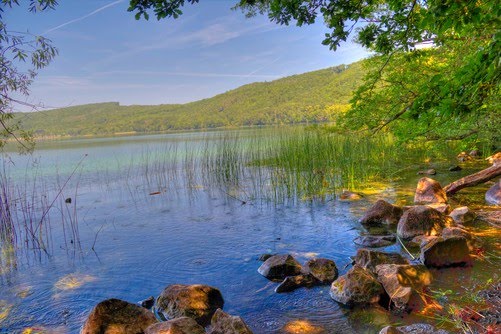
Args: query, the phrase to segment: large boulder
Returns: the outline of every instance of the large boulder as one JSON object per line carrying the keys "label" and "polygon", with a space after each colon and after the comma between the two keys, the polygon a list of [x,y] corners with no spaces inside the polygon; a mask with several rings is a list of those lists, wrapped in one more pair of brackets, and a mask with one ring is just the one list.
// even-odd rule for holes
{"label": "large boulder", "polygon": [[408,260],[401,255],[397,253],[389,253],[383,252],[367,249],[362,248],[357,251],[354,261],[356,265],[373,273],[377,272],[376,271],[376,266],[383,264],[409,264]]}
{"label": "large boulder", "polygon": [[133,334],[142,333],[151,325],[158,322],[154,314],[145,308],[139,306],[119,299],[108,299],[97,304],[90,313],[81,331],[81,334],[111,334],[115,333],[128,334]]}
{"label": "large boulder", "polygon": [[447,203],[447,195],[438,182],[432,179],[426,177],[422,177],[418,182],[415,194],[414,201],[417,204],[440,203]]}
{"label": "large boulder", "polygon": [[497,183],[496,183],[487,191],[485,195],[485,199],[489,204],[496,205],[501,205],[501,179],[499,179]]}
{"label": "large boulder", "polygon": [[218,289],[205,285],[189,285],[175,284],[165,288],[157,299],[156,305],[158,312],[162,313],[165,317],[170,319],[182,317],[188,317],[192,318],[198,323],[203,326],[208,325],[215,311],[219,308],[223,308],[224,301],[220,291]]}
{"label": "large boulder", "polygon": [[467,241],[464,237],[451,237],[446,239],[439,237],[432,240],[421,248],[420,261],[428,267],[438,267],[436,268],[470,264],[471,260]]}
{"label": "large boulder", "polygon": [[423,323],[419,323],[415,324],[396,327],[392,326],[388,326],[382,329],[378,334],[449,334],[449,332],[441,329],[437,330],[431,325]]}
{"label": "large boulder", "polygon": [[377,303],[384,293],[384,289],[372,273],[359,266],[355,265],[345,275],[341,276],[331,284],[330,293],[331,298],[338,302],[349,306],[369,304]]}
{"label": "large boulder", "polygon": [[404,212],[397,226],[397,235],[403,239],[411,239],[416,236],[421,235],[439,235],[444,227],[452,226],[454,224],[452,218],[449,217],[428,206],[415,206]]}
{"label": "large boulder", "polygon": [[456,224],[460,224],[464,225],[465,224],[472,223],[476,218],[476,214],[472,211],[466,206],[462,206],[462,207],[455,208],[449,215],[454,221]]}
{"label": "large boulder", "polygon": [[431,283],[432,276],[429,270],[424,265],[404,265],[385,264],[376,266],[377,280],[381,283],[396,309],[402,310],[406,309],[411,297],[418,298],[418,294],[422,292],[423,288]]}
{"label": "large boulder", "polygon": [[358,236],[358,237],[354,239],[354,243],[360,246],[371,248],[383,247],[391,245],[395,243],[397,238],[393,235],[385,235],[379,236],[367,235],[365,236]]}
{"label": "large boulder", "polygon": [[282,280],[288,276],[293,276],[301,274],[302,270],[301,264],[293,257],[290,255],[286,254],[284,255],[275,255],[270,257],[258,268],[258,272],[262,275],[271,280]]}
{"label": "large boulder", "polygon": [[311,259],[306,262],[305,267],[305,271],[315,278],[319,283],[324,284],[329,284],[335,280],[338,276],[338,270],[336,266],[335,262],[329,259],[321,258],[317,258],[315,259]]}
{"label": "large boulder", "polygon": [[391,224],[397,224],[399,220],[403,213],[402,208],[391,204],[383,200],[379,200],[370,208],[369,208],[359,222],[365,225],[382,224],[380,223]]}
{"label": "large boulder", "polygon": [[237,316],[232,316],[224,312],[219,308],[215,313],[211,320],[211,328],[208,332],[208,334],[251,334],[253,333],[243,320]]}
{"label": "large boulder", "polygon": [[286,277],[283,282],[276,287],[275,292],[280,293],[288,292],[292,291],[301,287],[311,287],[315,285],[317,281],[314,277],[309,274],[302,275],[290,276]]}
{"label": "large boulder", "polygon": [[150,326],[146,329],[145,334],[205,334],[205,329],[200,325],[193,319],[188,317],[182,317],[171,320],[154,324]]}

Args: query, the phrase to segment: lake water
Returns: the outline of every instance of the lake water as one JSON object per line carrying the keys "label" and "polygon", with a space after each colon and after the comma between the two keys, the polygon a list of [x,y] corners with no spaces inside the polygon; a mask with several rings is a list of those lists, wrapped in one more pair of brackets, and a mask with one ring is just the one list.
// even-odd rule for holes
{"label": "lake water", "polygon": [[[69,140],[40,143],[32,157],[12,154],[4,161],[6,181],[13,186],[19,225],[30,220],[35,235],[42,236],[39,243],[30,242],[29,228],[21,227],[14,243],[2,242],[0,261],[0,333],[21,333],[27,328],[54,333],[77,333],[94,305],[107,298],[117,298],[133,302],[156,296],[169,284],[207,284],[218,288],[223,294],[226,312],[241,316],[256,333],[287,333],[287,324],[307,322],[320,333],[376,333],[387,322],[414,322],[412,315],[401,318],[380,310],[351,312],[330,299],[328,285],[281,294],[274,293],[276,285],[257,273],[259,255],[263,253],[292,253],[302,262],[312,257],[326,257],[334,260],[343,275],[357,249],[352,240],[365,231],[356,221],[377,198],[385,198],[392,202],[407,203],[412,196],[412,188],[419,178],[413,168],[406,179],[387,184],[358,202],[343,202],[330,198],[308,201],[297,200],[279,203],[257,199],[247,193],[244,186],[233,188],[204,182],[208,176],[201,173],[200,157],[221,139],[220,132]],[[239,137],[244,143],[256,135],[256,131],[239,131]],[[443,182],[467,173],[468,169],[461,173],[436,175]],[[471,277],[471,270],[459,274],[449,271],[457,278]],[[36,227],[43,214],[50,207],[43,225]],[[401,251],[395,244],[383,250]]]}

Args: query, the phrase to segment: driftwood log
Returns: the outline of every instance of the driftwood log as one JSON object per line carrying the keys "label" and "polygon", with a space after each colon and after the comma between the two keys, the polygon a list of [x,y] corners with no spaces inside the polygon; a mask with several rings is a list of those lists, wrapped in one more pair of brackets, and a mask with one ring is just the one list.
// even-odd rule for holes
{"label": "driftwood log", "polygon": [[490,161],[494,164],[492,166],[473,174],[464,177],[447,185],[443,188],[448,196],[453,195],[460,190],[464,188],[473,186],[484,183],[501,175],[501,154],[497,152],[497,154],[486,159]]}

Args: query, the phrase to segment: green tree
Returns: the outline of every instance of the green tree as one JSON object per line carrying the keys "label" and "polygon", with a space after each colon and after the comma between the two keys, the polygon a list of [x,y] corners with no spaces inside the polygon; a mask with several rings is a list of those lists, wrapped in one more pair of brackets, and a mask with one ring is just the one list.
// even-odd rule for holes
{"label": "green tree", "polygon": [[[374,132],[392,130],[404,139],[425,137],[429,139],[461,139],[472,135],[488,137],[492,140],[500,140],[499,111],[500,46],[500,7],[497,0],[384,0],[241,0],[235,3],[234,9],[240,9],[249,16],[266,14],[272,22],[279,24],[309,25],[321,18],[329,30],[322,43],[335,50],[352,35],[357,42],[375,53],[375,57],[368,62],[368,74],[363,85],[356,94],[346,122],[352,128],[373,130]],[[149,18],[149,12],[153,12],[157,19],[180,17],[184,4],[196,4],[199,0],[131,0],[129,10],[136,13],[136,18]],[[428,51],[412,51],[424,42],[432,43],[435,49]]]}
{"label": "green tree", "polygon": [[[19,144],[21,151],[30,151],[33,147],[33,142],[31,134],[20,129],[19,122],[13,122],[13,111],[18,104],[26,105],[28,104],[14,97],[17,95],[28,96],[30,85],[40,69],[47,66],[57,54],[57,50],[48,39],[40,36],[34,36],[26,32],[14,32],[9,30],[3,19],[4,12],[15,6],[19,6],[19,0],[0,0],[0,7],[0,149],[10,139],[14,139]],[[52,9],[57,5],[56,0],[30,0],[28,4],[28,11],[37,12]]]}

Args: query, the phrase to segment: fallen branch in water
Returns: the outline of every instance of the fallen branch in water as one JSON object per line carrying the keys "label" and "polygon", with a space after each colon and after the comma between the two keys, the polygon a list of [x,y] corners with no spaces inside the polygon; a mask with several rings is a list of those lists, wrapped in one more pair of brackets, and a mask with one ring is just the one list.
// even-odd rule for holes
{"label": "fallen branch in water", "polygon": [[490,167],[473,174],[464,177],[447,185],[443,188],[448,196],[453,195],[463,188],[474,186],[484,183],[501,175],[501,160],[497,160],[497,164],[495,161],[494,165]]}

